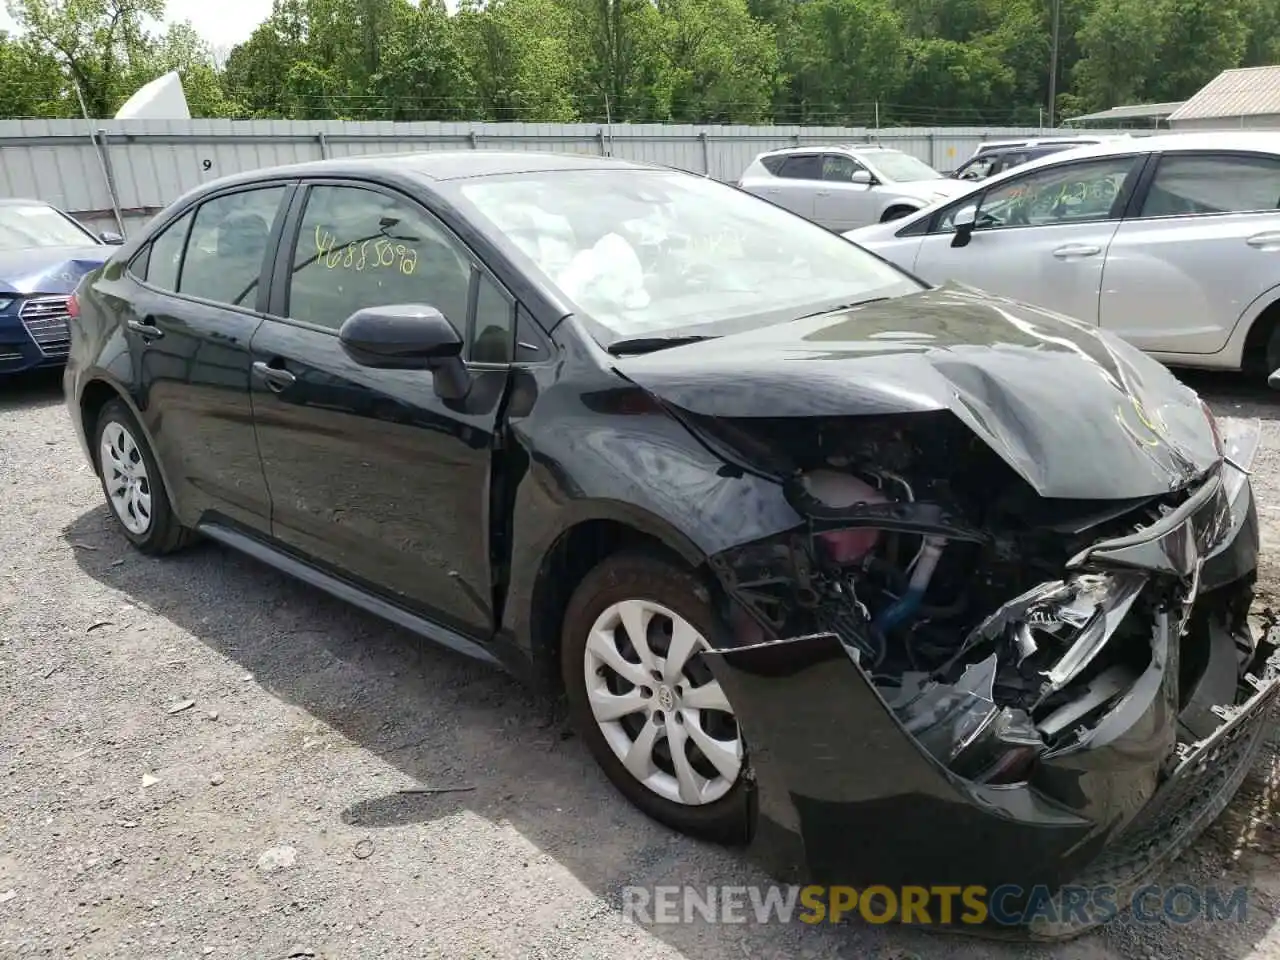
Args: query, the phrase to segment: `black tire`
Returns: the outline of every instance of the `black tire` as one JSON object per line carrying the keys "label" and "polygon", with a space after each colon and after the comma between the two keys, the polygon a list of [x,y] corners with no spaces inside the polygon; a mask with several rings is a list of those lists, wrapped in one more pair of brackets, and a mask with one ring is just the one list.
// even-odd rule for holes
{"label": "black tire", "polygon": [[[94,425],[92,436],[92,449],[108,509],[119,528],[135,547],[148,555],[164,555],[180,549],[190,543],[194,536],[192,532],[181,525],[173,510],[156,460],[145,435],[135,417],[123,402],[117,399],[104,405]],[[145,487],[150,496],[151,510],[149,521],[144,531],[131,530],[125,525],[111,499],[110,473],[103,461],[103,435],[113,423],[125,430],[132,441],[145,469]]]}
{"label": "black tire", "polygon": [[1280,368],[1280,322],[1275,322],[1267,339],[1264,354],[1264,361],[1267,368],[1261,373],[1264,381],[1275,371]]}
{"label": "black tire", "polygon": [[712,617],[708,591],[695,575],[665,560],[644,553],[624,552],[605,559],[582,580],[571,598],[562,627],[561,668],[571,720],[611,783],[632,803],[651,818],[689,836],[724,844],[739,844],[749,839],[751,820],[746,757],[732,787],[721,798],[701,805],[687,805],[660,796],[630,774],[606,740],[588,704],[584,665],[588,635],[598,617],[612,605],[628,599],[646,600],[662,605],[691,624],[704,637],[711,636]]}

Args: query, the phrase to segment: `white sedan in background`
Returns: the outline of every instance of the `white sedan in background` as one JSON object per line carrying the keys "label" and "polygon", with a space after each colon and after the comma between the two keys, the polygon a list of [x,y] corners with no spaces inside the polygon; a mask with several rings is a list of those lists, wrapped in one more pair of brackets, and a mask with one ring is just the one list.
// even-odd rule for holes
{"label": "white sedan in background", "polygon": [[1219,132],[1165,135],[1086,146],[1037,160],[976,184],[959,197],[937,203],[903,219],[848,232],[846,237],[934,284],[950,279],[1065,314],[1114,332],[1160,360],[1173,365],[1272,372],[1280,364],[1280,133]]}

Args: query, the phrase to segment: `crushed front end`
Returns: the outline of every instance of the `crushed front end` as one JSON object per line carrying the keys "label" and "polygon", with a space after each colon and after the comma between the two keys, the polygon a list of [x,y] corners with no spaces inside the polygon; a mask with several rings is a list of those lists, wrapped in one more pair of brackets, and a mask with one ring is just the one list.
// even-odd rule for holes
{"label": "crushed front end", "polygon": [[1120,500],[1064,500],[1042,497],[948,413],[813,423],[803,441],[755,420],[747,437],[721,422],[714,431],[727,450],[794,451],[778,472],[802,526],[714,556],[725,630],[708,658],[744,729],[759,804],[753,849],[776,876],[813,883],[1049,887],[1083,883],[1133,887],[1181,850],[1226,804],[1251,765],[1280,685],[1275,637],[1258,636],[1249,619],[1258,548],[1258,520],[1247,473],[1258,444],[1258,424],[1236,421],[1218,437],[1221,456],[1214,466],[1158,495]]}

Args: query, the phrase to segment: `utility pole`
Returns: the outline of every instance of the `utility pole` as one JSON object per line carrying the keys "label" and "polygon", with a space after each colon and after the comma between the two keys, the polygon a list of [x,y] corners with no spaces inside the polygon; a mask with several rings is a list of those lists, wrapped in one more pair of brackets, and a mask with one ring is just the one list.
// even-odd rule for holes
{"label": "utility pole", "polygon": [[1052,39],[1049,84],[1048,111],[1048,126],[1051,130],[1055,124],[1056,92],[1058,69],[1059,33],[1061,0],[1052,0]]}

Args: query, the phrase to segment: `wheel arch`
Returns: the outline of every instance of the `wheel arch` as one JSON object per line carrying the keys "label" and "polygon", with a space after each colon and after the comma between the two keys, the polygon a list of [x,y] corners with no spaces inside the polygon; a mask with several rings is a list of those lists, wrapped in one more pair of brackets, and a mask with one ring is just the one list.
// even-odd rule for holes
{"label": "wheel arch", "polygon": [[888,222],[918,212],[924,207],[901,201],[895,201],[888,204],[881,214],[880,222]]}
{"label": "wheel arch", "polygon": [[608,557],[629,550],[648,552],[695,572],[707,574],[706,557],[691,540],[666,521],[642,508],[616,501],[599,501],[578,506],[540,557],[533,580],[526,614],[529,652],[537,685],[549,691],[560,692],[559,658],[564,618],[573,593],[586,575]]}
{"label": "wheel arch", "polygon": [[1280,322],[1280,285],[1276,285],[1254,300],[1242,315],[1241,324],[1245,327],[1240,357],[1240,367],[1244,372],[1269,374],[1271,370],[1265,370],[1265,352],[1269,338]]}
{"label": "wheel arch", "polygon": [[86,380],[80,390],[77,402],[80,419],[80,427],[95,475],[101,475],[95,445],[96,427],[102,411],[111,400],[120,400],[129,411],[150,449],[158,467],[165,489],[176,513],[181,516],[180,507],[176,502],[173,485],[170,481],[164,464],[156,452],[156,445],[144,419],[129,393],[111,380],[99,375],[93,375]]}

